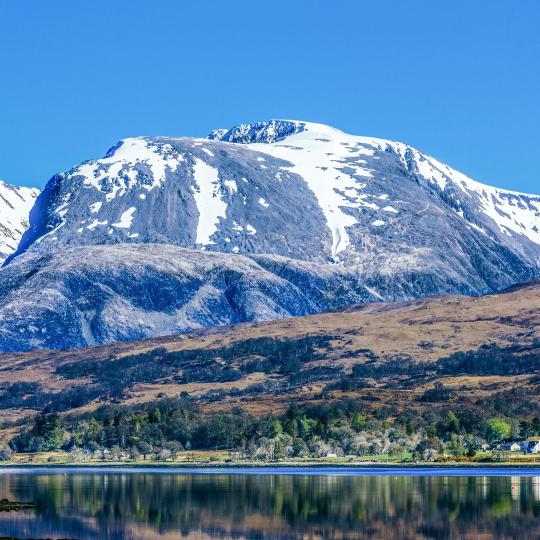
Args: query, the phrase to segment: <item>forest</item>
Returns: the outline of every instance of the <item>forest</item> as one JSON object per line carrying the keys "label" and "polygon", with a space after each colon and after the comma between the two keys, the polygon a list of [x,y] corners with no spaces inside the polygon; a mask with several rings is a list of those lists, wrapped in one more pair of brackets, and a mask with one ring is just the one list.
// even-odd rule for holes
{"label": "forest", "polygon": [[509,418],[494,414],[487,416],[465,409],[452,411],[443,407],[426,409],[420,414],[405,411],[396,416],[388,405],[369,412],[360,404],[352,400],[300,407],[290,407],[282,414],[268,414],[256,417],[238,408],[228,412],[204,412],[186,394],[177,398],[160,400],[143,406],[127,407],[104,406],[91,414],[62,417],[56,413],[43,413],[36,416],[32,425],[8,442],[10,449],[19,452],[35,452],[60,449],[90,455],[108,450],[111,456],[127,454],[133,459],[143,458],[172,459],[182,450],[232,450],[241,452],[244,457],[269,461],[291,458],[338,456],[348,455],[361,456],[384,454],[397,457],[407,454],[415,459],[432,460],[441,455],[474,457],[483,443],[496,444],[514,438],[523,438],[540,435],[540,416]]}
{"label": "forest", "polygon": [[[184,450],[231,450],[251,459],[272,460],[304,457],[388,455],[427,460],[446,455],[474,457],[483,446],[540,435],[540,407],[537,400],[540,356],[536,350],[483,346],[476,350],[456,353],[432,362],[414,362],[407,358],[379,359],[369,350],[356,351],[360,360],[347,369],[327,361],[320,363],[333,336],[308,336],[292,340],[252,338],[213,349],[192,349],[171,352],[159,347],[143,353],[96,361],[66,363],[55,368],[57,377],[71,382],[63,391],[54,393],[42,388],[38,382],[14,382],[0,387],[0,408],[35,409],[37,415],[21,419],[16,425],[4,422],[3,428],[15,428],[16,435],[1,441],[4,453],[62,450],[90,455],[105,451],[109,454],[150,457],[171,457]],[[196,398],[185,391],[169,397],[127,406],[121,402],[137,383],[178,384],[234,381],[256,372],[271,376],[244,388],[212,389]],[[479,394],[464,386],[449,386],[443,382],[455,377],[488,375],[507,377],[526,376],[521,384],[492,385],[493,390]],[[300,399],[284,401],[288,405],[274,412],[258,413],[241,406],[214,407],[234,395],[241,403],[256,403],[280,394],[288,397],[293,390]],[[323,388],[302,402],[303,388],[315,383]],[[76,413],[72,410],[92,402],[96,404],[90,412]],[[91,384],[76,384],[84,376]]]}

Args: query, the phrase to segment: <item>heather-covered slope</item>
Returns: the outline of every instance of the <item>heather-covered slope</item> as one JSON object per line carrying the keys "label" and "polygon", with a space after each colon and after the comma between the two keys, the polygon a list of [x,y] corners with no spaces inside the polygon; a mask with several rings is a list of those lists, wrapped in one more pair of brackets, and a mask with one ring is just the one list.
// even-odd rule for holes
{"label": "heather-covered slope", "polygon": [[[172,336],[66,351],[41,350],[0,355],[0,397],[6,418],[27,414],[27,408],[62,410],[83,406],[91,409],[110,401],[134,404],[165,396],[174,397],[185,391],[205,408],[223,410],[237,406],[259,413],[284,409],[291,405],[313,402],[319,404],[347,398],[358,399],[366,408],[386,406],[403,410],[428,409],[436,404],[451,408],[462,407],[480,410],[497,399],[508,407],[525,407],[525,417],[533,410],[526,400],[537,398],[540,364],[540,285],[537,281],[504,293],[472,298],[456,296],[426,298],[405,303],[374,303],[351,307],[344,311],[208,330]],[[447,389],[436,393],[439,382]],[[18,387],[17,382],[30,383]]]}

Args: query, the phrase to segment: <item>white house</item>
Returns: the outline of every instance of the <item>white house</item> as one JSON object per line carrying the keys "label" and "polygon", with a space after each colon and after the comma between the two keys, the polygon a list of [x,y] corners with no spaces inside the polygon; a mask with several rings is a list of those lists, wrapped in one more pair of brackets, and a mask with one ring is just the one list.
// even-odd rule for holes
{"label": "white house", "polygon": [[499,446],[501,447],[499,447],[501,451],[513,452],[517,452],[521,450],[521,448],[522,448],[520,444],[516,442],[507,442],[509,443],[504,443]]}
{"label": "white house", "polygon": [[519,443],[515,442],[510,442],[508,443],[503,443],[498,445],[497,449],[502,451],[505,452],[518,452],[521,450],[521,446]]}
{"label": "white house", "polygon": [[522,451],[535,454],[540,453],[540,438],[536,437],[534,437],[522,442],[521,445]]}

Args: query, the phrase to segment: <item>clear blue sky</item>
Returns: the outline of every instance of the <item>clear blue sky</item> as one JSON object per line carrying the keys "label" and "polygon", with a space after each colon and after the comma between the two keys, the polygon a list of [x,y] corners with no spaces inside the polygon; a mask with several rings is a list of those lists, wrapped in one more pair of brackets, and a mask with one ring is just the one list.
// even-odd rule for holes
{"label": "clear blue sky", "polygon": [[233,0],[125,0],[0,0],[0,178],[19,184],[42,186],[53,173],[66,169],[83,160],[100,156],[121,137],[140,135],[204,136],[213,128],[273,118],[294,118],[327,123],[351,133],[389,138],[415,145],[478,180],[516,190],[540,193],[540,0],[401,1]]}

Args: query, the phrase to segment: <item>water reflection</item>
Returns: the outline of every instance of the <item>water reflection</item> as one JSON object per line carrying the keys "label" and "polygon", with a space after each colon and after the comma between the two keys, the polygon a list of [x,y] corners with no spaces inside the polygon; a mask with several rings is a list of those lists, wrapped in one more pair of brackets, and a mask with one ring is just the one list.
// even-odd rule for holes
{"label": "water reflection", "polygon": [[409,476],[355,476],[188,474],[124,473],[42,474],[36,475],[8,473],[0,475],[0,499],[34,503],[34,508],[12,513],[0,513],[0,537],[31,538],[126,539],[221,538],[293,539],[434,538],[540,538],[540,478],[515,476],[481,477]]}

